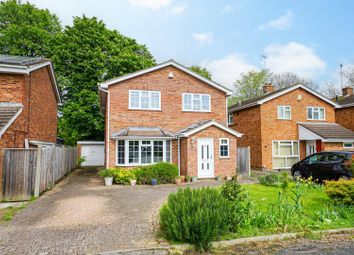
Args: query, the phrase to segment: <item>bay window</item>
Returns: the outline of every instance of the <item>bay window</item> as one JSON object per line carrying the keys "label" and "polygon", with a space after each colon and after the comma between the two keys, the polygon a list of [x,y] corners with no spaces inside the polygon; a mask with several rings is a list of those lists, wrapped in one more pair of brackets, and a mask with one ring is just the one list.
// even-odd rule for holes
{"label": "bay window", "polygon": [[273,169],[287,169],[291,168],[293,164],[294,164],[300,160],[299,155],[299,142],[297,141],[273,141],[272,147],[273,165]]}
{"label": "bay window", "polygon": [[116,165],[145,165],[160,162],[171,162],[171,148],[172,144],[170,140],[117,140],[117,152]]}

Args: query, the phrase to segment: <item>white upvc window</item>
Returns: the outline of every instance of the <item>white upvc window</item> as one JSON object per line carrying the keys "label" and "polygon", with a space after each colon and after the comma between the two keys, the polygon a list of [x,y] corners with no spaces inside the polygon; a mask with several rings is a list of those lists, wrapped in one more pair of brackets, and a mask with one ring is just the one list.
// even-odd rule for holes
{"label": "white upvc window", "polygon": [[272,144],[273,169],[290,169],[292,166],[294,164],[300,160],[299,149],[299,141],[273,141]]}
{"label": "white upvc window", "polygon": [[172,144],[171,140],[117,140],[116,147],[116,165],[123,166],[133,166],[146,165],[159,162],[171,162],[172,157],[171,153],[172,149]]}
{"label": "white upvc window", "polygon": [[291,107],[289,106],[279,106],[277,107],[278,115],[278,119],[285,120],[290,120],[291,118]]}
{"label": "white upvc window", "polygon": [[219,143],[219,157],[222,158],[229,158],[230,154],[229,156],[229,139],[227,138],[220,138]]}
{"label": "white upvc window", "polygon": [[182,93],[182,110],[185,111],[207,112],[211,112],[211,96],[208,94],[202,94],[186,93]]}
{"label": "white upvc window", "polygon": [[161,110],[161,95],[160,91],[155,91],[135,90],[129,90],[129,109],[150,110]]}
{"label": "white upvc window", "polygon": [[307,107],[307,119],[310,120],[325,120],[325,108],[323,107]]}
{"label": "white upvc window", "polygon": [[352,142],[344,142],[343,144],[343,148],[347,149],[351,149],[354,148],[354,143]]}
{"label": "white upvc window", "polygon": [[233,124],[233,113],[228,113],[228,124],[231,124],[229,125]]}

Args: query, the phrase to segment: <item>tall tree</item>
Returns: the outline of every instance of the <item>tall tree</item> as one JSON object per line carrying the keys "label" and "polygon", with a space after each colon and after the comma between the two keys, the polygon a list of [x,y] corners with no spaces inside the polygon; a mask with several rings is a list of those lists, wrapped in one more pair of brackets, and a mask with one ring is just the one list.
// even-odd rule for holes
{"label": "tall tree", "polygon": [[205,68],[195,65],[193,65],[188,68],[189,69],[194,72],[208,79],[209,80],[211,80],[212,79],[212,75],[211,75],[210,71],[209,71]]}
{"label": "tall tree", "polygon": [[270,83],[272,83],[275,87],[279,89],[290,86],[296,83],[300,83],[306,86],[315,90],[319,89],[319,84],[314,82],[313,80],[303,78],[296,74],[292,72],[285,72],[283,73],[273,74],[271,78],[270,79]]}
{"label": "tall tree", "polygon": [[326,82],[325,82],[323,90],[322,88],[322,93],[329,98],[331,98],[332,99],[338,97],[336,96],[340,96],[341,92],[339,88],[332,82],[328,82],[330,81]]}
{"label": "tall tree", "polygon": [[0,53],[3,54],[29,56],[34,56],[49,57],[50,49],[54,42],[54,37],[61,32],[61,25],[56,15],[52,14],[47,10],[39,9],[29,3],[23,3],[20,1],[10,0],[6,1],[0,2]]}
{"label": "tall tree", "polygon": [[62,115],[59,121],[59,134],[68,144],[73,144],[79,139],[90,139],[95,140],[103,138],[103,131],[104,127],[103,116],[99,113],[98,83],[108,79],[130,73],[148,67],[155,65],[155,60],[148,50],[144,45],[140,45],[133,39],[124,36],[115,30],[107,29],[104,23],[96,18],[89,18],[84,16],[74,18],[72,26],[65,27],[64,32],[58,35],[56,39],[57,44],[53,49],[53,59],[56,70],[58,74],[65,103],[62,109]]}

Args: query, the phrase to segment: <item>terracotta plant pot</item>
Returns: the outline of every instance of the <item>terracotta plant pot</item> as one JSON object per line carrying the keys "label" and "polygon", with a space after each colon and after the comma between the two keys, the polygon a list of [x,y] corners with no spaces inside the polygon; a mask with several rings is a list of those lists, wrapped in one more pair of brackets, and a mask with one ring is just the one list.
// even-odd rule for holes
{"label": "terracotta plant pot", "polygon": [[185,176],[181,175],[180,178],[181,178],[181,182],[185,182],[185,178],[186,180]]}
{"label": "terracotta plant pot", "polygon": [[175,178],[175,184],[180,185],[182,183],[182,179],[180,178]]}

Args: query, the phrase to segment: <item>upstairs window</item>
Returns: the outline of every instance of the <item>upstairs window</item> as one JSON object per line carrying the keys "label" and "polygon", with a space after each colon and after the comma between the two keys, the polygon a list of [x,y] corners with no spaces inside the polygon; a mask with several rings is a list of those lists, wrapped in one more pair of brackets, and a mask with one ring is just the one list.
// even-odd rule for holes
{"label": "upstairs window", "polygon": [[325,108],[321,107],[307,107],[307,119],[310,120],[325,120]]}
{"label": "upstairs window", "polygon": [[183,111],[191,111],[206,112],[210,112],[211,108],[210,95],[206,94],[197,94],[187,93],[183,93],[182,96],[183,97],[182,108]]}
{"label": "upstairs window", "polygon": [[161,95],[159,91],[130,90],[129,93],[129,109],[153,110],[160,110],[161,108]]}
{"label": "upstairs window", "polygon": [[289,106],[278,106],[278,119],[285,120],[290,120],[291,118],[291,107]]}
{"label": "upstairs window", "polygon": [[233,124],[233,113],[228,113],[228,124],[231,124],[229,125]]}

